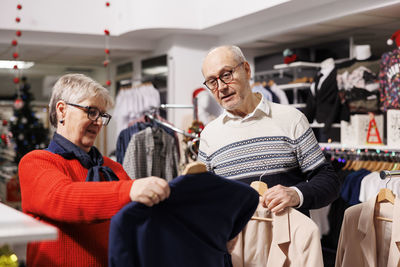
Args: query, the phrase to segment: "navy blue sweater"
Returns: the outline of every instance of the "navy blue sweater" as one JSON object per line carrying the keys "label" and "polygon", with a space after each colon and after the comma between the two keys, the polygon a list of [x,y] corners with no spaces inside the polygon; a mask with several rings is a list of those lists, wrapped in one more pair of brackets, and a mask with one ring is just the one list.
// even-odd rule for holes
{"label": "navy blue sweater", "polygon": [[237,235],[247,223],[255,211],[259,201],[258,193],[246,184],[226,179],[210,173],[179,176],[170,182],[171,192],[170,197],[163,202],[152,207],[148,207],[140,203],[134,202],[128,204],[115,215],[111,220],[109,240],[109,266],[162,267],[206,267],[231,266],[231,260],[225,244]]}

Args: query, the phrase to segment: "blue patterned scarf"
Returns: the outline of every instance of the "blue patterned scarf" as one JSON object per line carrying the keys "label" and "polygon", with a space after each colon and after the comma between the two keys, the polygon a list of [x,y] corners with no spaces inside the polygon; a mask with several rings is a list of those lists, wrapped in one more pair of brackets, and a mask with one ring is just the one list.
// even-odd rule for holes
{"label": "blue patterned scarf", "polygon": [[[89,170],[85,181],[91,182],[92,181],[99,182],[103,180],[106,181],[116,181],[120,179],[116,175],[112,170],[112,169],[106,166],[102,166],[104,162],[103,157],[96,147],[91,147],[90,151],[87,153],[64,137],[57,133],[55,133],[51,142],[46,150],[59,155],[68,160],[72,159],[76,159],[80,162],[82,166]],[[101,179],[100,172],[103,174],[103,179]]]}

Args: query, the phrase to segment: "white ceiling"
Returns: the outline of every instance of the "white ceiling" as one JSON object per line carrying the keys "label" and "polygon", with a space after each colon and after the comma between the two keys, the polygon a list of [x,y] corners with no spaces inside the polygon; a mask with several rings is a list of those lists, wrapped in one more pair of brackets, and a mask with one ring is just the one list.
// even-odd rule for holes
{"label": "white ceiling", "polygon": [[[265,35],[259,32],[257,38],[252,39],[241,42],[240,37],[236,43],[243,48],[256,49],[264,53],[281,51],[285,48],[289,47],[293,48],[343,39],[353,38],[355,44],[370,44],[376,54],[393,49],[385,44],[394,31],[400,29],[400,3],[389,6],[346,16],[304,26],[292,27],[288,30],[273,34],[267,31]],[[23,32],[20,42],[19,51],[23,60],[46,64],[58,64],[76,66],[101,67],[104,59],[104,47],[105,41],[103,36],[59,33],[29,32]],[[224,33],[237,31],[238,22],[200,30],[164,29],[143,30],[131,32],[118,37],[112,37],[110,42],[111,48],[111,60],[117,62],[136,55],[152,51],[160,40],[174,34],[192,34],[217,37]],[[13,38],[14,31],[0,29],[0,59],[11,59],[13,48],[10,42]],[[242,19],[247,19],[247,24],[245,30],[252,27],[257,28],[268,27],[267,21],[250,16]]]}

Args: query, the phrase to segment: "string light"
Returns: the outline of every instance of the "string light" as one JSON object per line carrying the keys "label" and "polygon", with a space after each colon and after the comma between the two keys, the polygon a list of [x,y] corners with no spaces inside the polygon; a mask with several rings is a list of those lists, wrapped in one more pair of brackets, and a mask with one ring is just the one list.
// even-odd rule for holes
{"label": "string light", "polygon": [[[103,66],[105,67],[107,76],[106,85],[109,86],[111,85],[110,74],[110,69],[109,65],[110,61],[110,30],[106,28],[104,29],[105,41],[105,47],[104,51],[105,55],[105,59],[103,62]],[[108,0],[105,4],[106,8],[108,8],[110,7],[110,3]]]}
{"label": "string light", "polygon": [[[11,41],[11,43],[14,48],[14,50],[12,54],[13,59],[16,60],[20,57],[19,48],[19,39],[22,35],[22,34],[21,30],[17,29],[16,34],[15,32],[16,38]],[[21,71],[17,64],[16,63],[13,67],[14,75],[13,81],[16,87],[18,99],[20,98],[19,84],[20,82]],[[21,21],[20,15],[19,17],[18,14],[22,9],[22,4],[17,4],[17,15],[15,19],[15,21],[18,25]]]}

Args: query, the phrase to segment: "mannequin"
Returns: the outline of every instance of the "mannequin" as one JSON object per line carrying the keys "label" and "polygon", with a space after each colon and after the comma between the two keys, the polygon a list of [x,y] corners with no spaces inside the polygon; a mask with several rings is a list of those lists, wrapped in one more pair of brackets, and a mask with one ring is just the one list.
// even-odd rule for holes
{"label": "mannequin", "polygon": [[359,61],[364,60],[368,60],[371,56],[372,55],[371,50],[371,46],[369,45],[358,45],[354,47],[354,55],[355,59]]}

